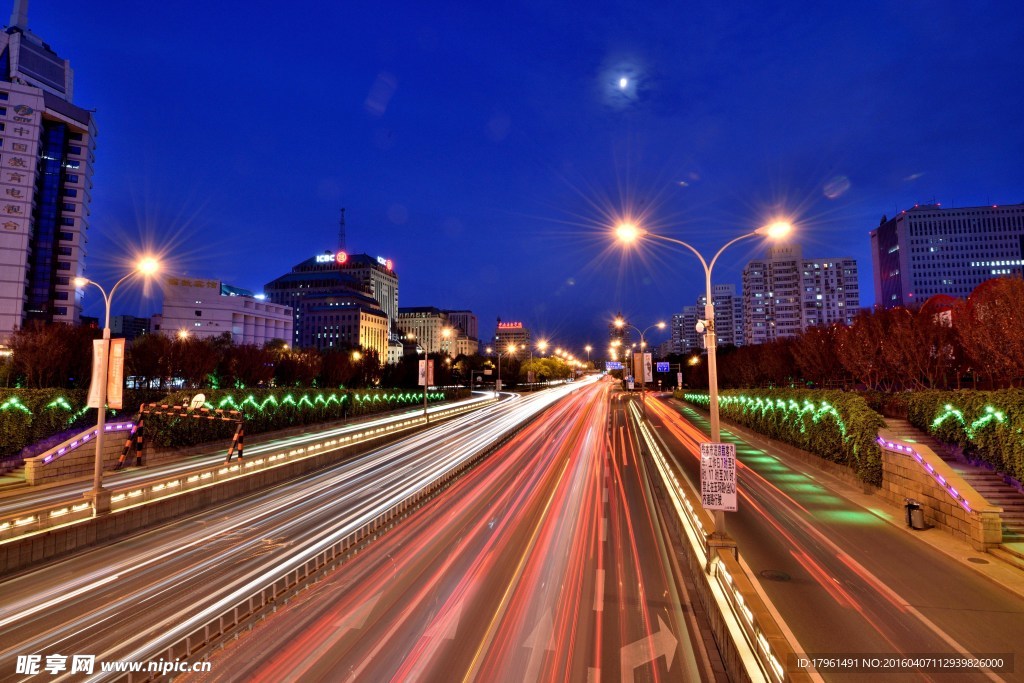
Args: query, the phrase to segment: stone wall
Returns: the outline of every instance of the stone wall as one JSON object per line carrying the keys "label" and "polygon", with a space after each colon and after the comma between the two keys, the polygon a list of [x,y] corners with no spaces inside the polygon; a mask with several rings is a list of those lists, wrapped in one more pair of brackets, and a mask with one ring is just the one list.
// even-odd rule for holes
{"label": "stone wall", "polygon": [[[93,476],[95,461],[95,425],[43,453],[25,460],[25,473],[27,485],[34,486]],[[103,468],[106,472],[116,466],[132,423],[113,422],[106,425],[112,429],[105,431],[103,443]],[[66,449],[64,453],[60,455],[60,449]]]}
{"label": "stone wall", "polygon": [[969,543],[977,550],[982,551],[999,546],[1002,540],[1001,517],[1002,509],[991,505],[925,444],[902,442],[891,432],[880,430],[879,435],[882,448],[883,482],[880,495],[895,505],[904,506],[908,498],[920,503],[926,525],[939,529]]}

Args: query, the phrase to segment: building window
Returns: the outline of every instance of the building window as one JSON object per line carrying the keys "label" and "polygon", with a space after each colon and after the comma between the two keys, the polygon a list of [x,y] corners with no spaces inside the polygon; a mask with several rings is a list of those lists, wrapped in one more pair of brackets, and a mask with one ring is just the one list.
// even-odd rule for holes
{"label": "building window", "polygon": [[58,270],[71,270],[71,263],[67,262],[58,262],[57,267]]}
{"label": "building window", "polygon": [[63,231],[59,232],[59,240],[64,241],[73,241],[74,237],[74,233]]}

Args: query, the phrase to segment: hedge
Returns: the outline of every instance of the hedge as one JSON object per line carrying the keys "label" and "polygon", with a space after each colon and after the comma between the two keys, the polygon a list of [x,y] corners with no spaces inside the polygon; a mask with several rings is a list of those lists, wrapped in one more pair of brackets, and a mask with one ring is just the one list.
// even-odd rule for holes
{"label": "hedge", "polygon": [[[753,389],[749,390],[726,390],[719,394],[719,408],[722,416],[771,438],[782,441],[853,469],[861,480],[876,486],[880,485],[882,479],[881,454],[876,441],[878,430],[884,427],[884,419],[869,407],[863,397],[845,392],[804,389]],[[676,397],[707,409],[710,401],[706,393],[679,393]]]}
{"label": "hedge", "polygon": [[[96,411],[85,407],[88,392],[84,389],[0,389],[0,458],[9,458],[17,455],[27,446],[74,428],[85,429],[96,422]],[[108,410],[108,420],[130,412],[141,402],[159,400],[167,392],[126,390],[124,398],[125,410]]]}
{"label": "hedge", "polygon": [[907,398],[907,415],[910,423],[941,441],[959,446],[969,457],[988,463],[997,471],[1009,475],[1019,481],[1024,481],[1024,389],[1007,389],[995,391],[942,391],[934,390],[910,393]]}
{"label": "hedge", "polygon": [[[423,392],[416,391],[376,389],[370,390],[325,390],[285,388],[243,390],[207,390],[205,407],[212,409],[237,410],[243,413],[247,435],[392,410],[398,408],[422,404]],[[174,446],[183,447],[231,437],[235,426],[227,422],[156,416],[146,418],[145,440],[159,446]],[[465,390],[452,389],[428,392],[428,401],[435,402],[465,396]],[[170,405],[188,404],[196,392],[180,391],[169,395],[164,402]]]}

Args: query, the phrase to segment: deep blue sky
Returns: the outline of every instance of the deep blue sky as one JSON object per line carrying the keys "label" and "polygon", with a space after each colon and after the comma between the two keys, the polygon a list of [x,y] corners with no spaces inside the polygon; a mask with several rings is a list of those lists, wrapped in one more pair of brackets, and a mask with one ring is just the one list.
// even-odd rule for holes
{"label": "deep blue sky", "polygon": [[[868,234],[883,214],[934,200],[956,206],[1024,202],[1024,10],[1015,2],[860,2],[856,3],[584,2],[455,3],[449,2],[83,2],[30,0],[28,25],[76,69],[75,103],[97,111],[98,129],[88,264],[89,276],[113,279],[112,264],[133,245],[149,242],[171,250],[175,270],[256,289],[304,259],[336,244],[338,208],[347,207],[349,249],[392,258],[400,277],[400,304],[473,309],[486,337],[496,317],[524,320],[538,336],[604,346],[606,320],[619,309],[644,326],[692,304],[704,285],[696,258],[668,248],[625,258],[607,237],[607,225],[624,209],[643,215],[648,226],[709,252],[781,211],[794,216],[806,256],[858,258],[863,305],[873,304]],[[742,264],[763,249],[754,239],[731,248],[716,269],[715,282],[739,282]],[[114,312],[157,313],[155,300],[126,293]]]}

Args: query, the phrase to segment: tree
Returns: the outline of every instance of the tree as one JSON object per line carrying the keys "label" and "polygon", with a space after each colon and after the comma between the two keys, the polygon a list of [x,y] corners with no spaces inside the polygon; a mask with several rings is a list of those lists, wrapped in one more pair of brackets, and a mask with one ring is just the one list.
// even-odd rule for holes
{"label": "tree", "polygon": [[91,377],[92,353],[92,342],[96,337],[96,330],[59,323],[48,324],[41,321],[30,321],[22,328],[13,333],[10,342],[14,372],[24,378],[25,385],[34,388],[63,387],[87,387]]}
{"label": "tree", "polygon": [[136,338],[127,345],[126,354],[126,375],[134,377],[137,385],[150,386],[152,382],[158,380],[160,389],[165,388],[166,378],[170,376],[169,364],[171,340],[163,334],[147,334]]}
{"label": "tree", "polygon": [[1024,379],[1024,280],[1017,278],[998,278],[984,282],[973,291],[966,302],[958,306],[954,312],[954,323],[957,335],[974,367],[983,369],[993,382],[1007,386],[1014,386]]}
{"label": "tree", "polygon": [[227,350],[217,368],[217,374],[222,387],[253,387],[269,385],[274,376],[274,369],[273,356],[269,351],[254,345],[236,345]]}
{"label": "tree", "polygon": [[286,345],[282,348],[276,350],[272,347],[265,345],[264,349],[276,354],[276,359],[274,376],[275,382],[278,386],[312,386],[317,377],[321,373],[322,361],[321,354],[316,349],[288,350]]}
{"label": "tree", "polygon": [[186,387],[197,388],[206,384],[210,375],[214,372],[221,360],[217,344],[213,339],[189,337],[177,338],[171,342],[169,353],[169,362],[171,374],[184,380]]}
{"label": "tree", "polygon": [[826,326],[817,326],[809,329],[794,341],[793,354],[796,366],[804,380],[810,381],[821,388],[840,384],[847,376],[838,357],[837,348],[842,326],[837,324]]}

